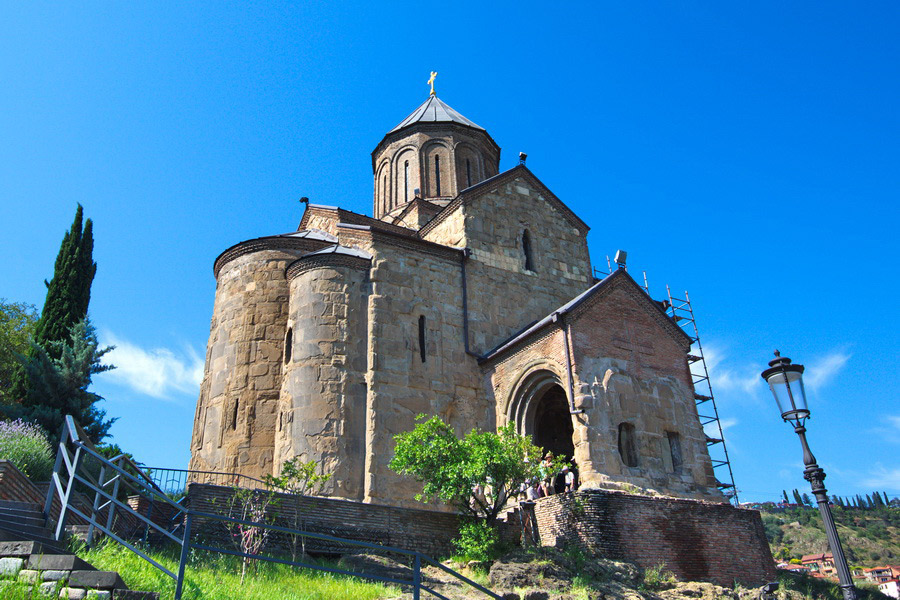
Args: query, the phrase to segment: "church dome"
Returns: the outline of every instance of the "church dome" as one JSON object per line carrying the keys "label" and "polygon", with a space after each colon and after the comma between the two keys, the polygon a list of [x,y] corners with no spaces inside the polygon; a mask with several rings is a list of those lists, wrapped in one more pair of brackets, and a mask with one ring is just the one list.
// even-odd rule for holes
{"label": "church dome", "polygon": [[439,122],[450,123],[448,122],[456,123],[484,131],[484,128],[476,124],[451,107],[441,100],[435,95],[431,95],[428,99],[399,124],[388,133],[393,133],[411,125],[417,123],[435,123]]}
{"label": "church dome", "polygon": [[396,126],[387,133],[371,154],[374,178],[374,217],[391,222],[411,202],[418,198],[439,206],[445,206],[463,190],[497,174],[499,169],[500,148],[486,130],[451,107],[432,93],[427,100]]}

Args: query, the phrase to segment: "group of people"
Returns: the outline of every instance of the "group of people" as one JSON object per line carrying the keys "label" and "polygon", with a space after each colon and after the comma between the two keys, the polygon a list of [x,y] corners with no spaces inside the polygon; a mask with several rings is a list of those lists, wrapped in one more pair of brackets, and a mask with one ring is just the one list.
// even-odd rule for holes
{"label": "group of people", "polygon": [[544,456],[539,466],[540,477],[521,484],[519,492],[520,500],[535,501],[540,498],[560,493],[575,491],[577,487],[577,471],[572,467],[565,465],[560,469],[554,466],[554,455],[548,451]]}

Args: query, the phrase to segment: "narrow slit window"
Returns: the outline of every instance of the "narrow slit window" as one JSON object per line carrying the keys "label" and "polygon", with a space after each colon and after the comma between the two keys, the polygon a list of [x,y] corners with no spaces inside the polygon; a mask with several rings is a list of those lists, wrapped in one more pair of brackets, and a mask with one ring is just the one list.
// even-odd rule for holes
{"label": "narrow slit window", "polygon": [[525,269],[529,271],[535,271],[534,265],[532,243],[529,231],[527,229],[523,232],[522,239],[522,246],[525,264]]}
{"label": "narrow slit window", "polygon": [[470,159],[466,158],[466,169],[467,187],[470,187],[472,185],[471,176]]}
{"label": "narrow slit window", "polygon": [[288,328],[285,338],[284,359],[285,364],[290,363],[292,356],[292,328]]}
{"label": "narrow slit window", "polygon": [[408,202],[409,200],[408,196],[409,192],[409,161],[405,161],[404,172],[404,202]]}
{"label": "narrow slit window", "polygon": [[666,433],[671,457],[672,467],[672,472],[678,474],[682,471],[683,460],[681,448],[680,437],[677,432],[667,431]]}
{"label": "narrow slit window", "polygon": [[635,436],[635,429],[633,424],[629,423],[620,423],[618,427],[618,449],[622,460],[625,465],[629,467],[638,467],[638,457],[636,449]]}
{"label": "narrow slit window", "polygon": [[440,165],[440,160],[439,156],[435,156],[434,162],[435,166],[436,197],[441,195],[441,188]]}
{"label": "narrow slit window", "polygon": [[418,321],[418,335],[420,359],[422,363],[426,362],[426,319],[424,315],[420,315]]}
{"label": "narrow slit window", "polygon": [[233,410],[231,424],[231,429],[236,430],[237,421],[238,417],[239,409],[239,404],[238,400],[235,400]]}

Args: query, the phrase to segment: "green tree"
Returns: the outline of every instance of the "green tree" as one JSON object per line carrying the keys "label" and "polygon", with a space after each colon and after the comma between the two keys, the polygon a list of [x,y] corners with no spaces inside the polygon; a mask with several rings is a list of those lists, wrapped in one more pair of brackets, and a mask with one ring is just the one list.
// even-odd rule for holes
{"label": "green tree", "polygon": [[114,348],[100,348],[94,328],[86,318],[71,327],[69,342],[52,341],[46,349],[32,341],[31,351],[23,367],[29,383],[27,394],[19,408],[22,417],[43,427],[50,435],[55,446],[65,417],[70,414],[76,419],[93,442],[98,443],[108,436],[108,432],[115,419],[105,419],[105,411],[96,406],[103,398],[88,390],[93,375],[111,370],[114,366],[101,364],[102,357]]}
{"label": "green tree", "polygon": [[83,207],[78,204],[74,221],[69,231],[65,234],[56,259],[53,278],[49,282],[45,282],[48,290],[43,309],[35,328],[35,342],[46,349],[54,359],[61,355],[50,348],[50,343],[69,339],[71,328],[87,317],[92,282],[98,268],[92,257],[93,246],[92,221],[88,218],[82,228],[83,214]]}
{"label": "green tree", "polygon": [[793,491],[793,497],[797,505],[801,506],[803,505],[803,501],[798,490],[795,488]]}
{"label": "green tree", "polygon": [[488,525],[492,526],[508,498],[522,482],[538,477],[542,450],[534,445],[529,437],[517,435],[512,424],[500,428],[496,433],[472,430],[462,438],[457,437],[452,428],[436,416],[424,421],[424,415],[420,415],[413,430],[395,436],[396,444],[395,453],[389,468],[400,474],[411,476],[424,485],[422,493],[415,496],[420,501],[444,501],[452,504],[462,512],[475,517],[484,517]]}
{"label": "green tree", "polygon": [[790,503],[786,491],[787,490],[783,490],[783,497],[785,505]]}
{"label": "green tree", "polygon": [[807,493],[803,493],[801,497],[802,500],[802,504],[806,506],[812,506],[812,503],[810,498]]}
{"label": "green tree", "polygon": [[21,361],[19,357],[28,352],[38,317],[36,309],[33,305],[23,303],[9,302],[5,299],[0,299],[0,405],[13,403],[16,399],[10,392],[16,378],[21,376]]}

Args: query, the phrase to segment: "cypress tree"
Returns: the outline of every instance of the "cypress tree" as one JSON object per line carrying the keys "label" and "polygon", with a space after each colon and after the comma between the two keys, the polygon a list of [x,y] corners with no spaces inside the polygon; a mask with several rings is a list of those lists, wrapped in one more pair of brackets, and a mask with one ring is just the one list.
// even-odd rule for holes
{"label": "cypress tree", "polygon": [[92,257],[93,246],[92,223],[90,218],[83,224],[83,207],[78,203],[74,221],[69,231],[65,234],[56,259],[53,278],[45,284],[47,288],[47,294],[41,315],[35,327],[34,342],[47,350],[53,358],[59,358],[59,352],[51,342],[69,342],[72,327],[87,317],[91,285],[96,272],[97,266]]}
{"label": "cypress tree", "polygon": [[783,490],[783,497],[785,505],[790,503],[786,491],[787,490]]}
{"label": "cypress tree", "polygon": [[800,506],[804,504],[799,492],[796,488],[793,491],[793,496],[796,504]]}

